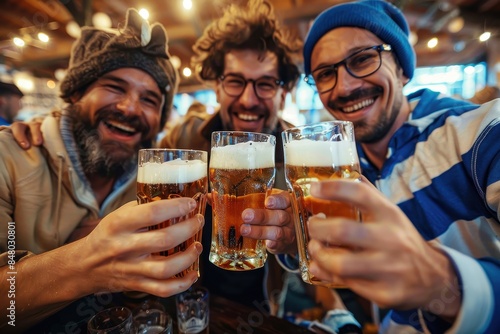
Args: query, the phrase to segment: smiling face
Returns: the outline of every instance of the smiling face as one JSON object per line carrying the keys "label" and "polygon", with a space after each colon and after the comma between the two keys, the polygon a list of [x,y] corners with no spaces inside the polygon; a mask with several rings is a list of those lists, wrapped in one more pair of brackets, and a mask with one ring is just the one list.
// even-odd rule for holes
{"label": "smiling face", "polygon": [[[278,111],[283,107],[285,98],[286,92],[282,87],[278,87],[277,93],[273,98],[265,99],[259,98],[255,93],[252,83],[248,82],[243,92],[240,96],[236,97],[229,96],[223,89],[221,80],[218,80],[216,88],[217,99],[220,104],[220,112],[225,130],[260,132],[269,133],[275,129],[278,119]],[[223,75],[233,74],[248,79],[256,80],[262,77],[273,77],[279,79],[278,70],[278,60],[276,55],[268,51],[264,55],[264,57],[260,57],[260,53],[254,50],[231,50],[224,56],[224,70]]]}
{"label": "smiling face", "polygon": [[[339,66],[337,74],[337,82],[335,88],[327,92],[320,94],[320,99],[331,115],[338,119],[354,122],[356,141],[367,143],[376,143],[382,140],[388,140],[392,135],[403,123],[406,119],[410,110],[402,91],[403,87],[408,81],[391,52],[381,52],[382,63],[380,67],[375,73],[363,78],[355,78],[346,71],[345,66]],[[334,64],[362,49],[385,43],[366,29],[347,27],[341,27],[330,31],[319,40],[312,51],[311,62],[311,71],[326,65]]]}
{"label": "smiling face", "polygon": [[79,148],[83,166],[86,173],[112,174],[120,171],[123,164],[128,163],[134,158],[139,148],[150,145],[152,139],[154,139],[160,128],[161,111],[164,103],[164,98],[153,78],[142,70],[131,68],[123,68],[107,73],[98,79],[87,88],[79,100],[75,101],[72,107],[74,116],[73,124],[76,142]]}

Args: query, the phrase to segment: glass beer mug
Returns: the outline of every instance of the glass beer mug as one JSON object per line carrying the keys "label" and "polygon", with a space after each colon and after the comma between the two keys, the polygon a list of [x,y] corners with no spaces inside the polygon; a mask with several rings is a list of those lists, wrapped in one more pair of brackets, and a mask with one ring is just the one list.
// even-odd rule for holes
{"label": "glass beer mug", "polygon": [[267,259],[267,253],[264,240],[257,240],[241,236],[240,229],[242,222],[241,213],[247,208],[265,208],[265,197],[271,193],[275,178],[275,153],[276,137],[267,134],[232,131],[220,131],[212,133],[212,145],[209,170],[209,179],[212,195],[213,217],[212,239],[209,260],[219,268],[236,271],[250,270],[262,267]]}
{"label": "glass beer mug", "polygon": [[[147,203],[152,201],[182,197],[190,197],[195,199],[197,203],[197,208],[189,213],[187,216],[170,219],[162,223],[155,226],[151,226],[150,229],[158,229],[167,227],[192,217],[197,214],[204,215],[206,206],[206,196],[208,189],[207,166],[208,152],[196,150],[166,149],[140,149],[138,159],[137,194],[137,199],[139,204]],[[166,256],[185,250],[195,241],[201,242],[201,237],[202,231],[200,230],[197,234],[172,249],[166,250],[159,253]],[[199,277],[199,259],[188,269],[176,275],[178,277],[182,277],[189,271],[193,270],[197,271]]]}
{"label": "glass beer mug", "polygon": [[358,209],[350,204],[315,198],[310,195],[310,186],[312,182],[340,178],[360,181],[360,167],[354,137],[353,126],[351,122],[343,121],[331,121],[311,125],[301,126],[285,130],[282,134],[285,160],[285,177],[292,200],[292,206],[298,246],[300,271],[303,280],[308,283],[323,285],[331,287],[340,287],[334,283],[322,281],[314,277],[309,271],[309,257],[307,249],[309,238],[307,223],[310,216],[322,213],[329,217],[341,216],[351,218],[360,221],[360,214]]}

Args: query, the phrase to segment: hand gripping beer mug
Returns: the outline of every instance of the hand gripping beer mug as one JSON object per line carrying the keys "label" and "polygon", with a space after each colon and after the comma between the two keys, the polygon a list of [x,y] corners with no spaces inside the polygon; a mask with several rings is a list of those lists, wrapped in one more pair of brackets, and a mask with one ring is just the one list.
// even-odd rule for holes
{"label": "hand gripping beer mug", "polygon": [[274,136],[266,134],[234,131],[222,131],[212,133],[212,144],[210,161],[209,178],[212,194],[213,217],[212,240],[209,260],[218,267],[229,270],[237,271],[250,270],[262,267],[265,263],[267,256],[264,240],[257,240],[245,237],[240,234],[240,228],[242,224],[241,214],[245,208],[264,208],[265,197],[270,194],[274,183],[275,175],[275,164],[274,160],[276,140]]}
{"label": "hand gripping beer mug", "polygon": [[311,125],[301,126],[285,130],[282,134],[285,158],[285,176],[288,189],[291,194],[299,256],[300,269],[302,278],[306,283],[323,285],[331,287],[340,287],[332,282],[321,281],[309,273],[309,257],[307,249],[309,238],[307,223],[309,216],[322,213],[329,217],[336,217],[341,216],[355,219],[360,221],[360,214],[357,208],[349,204],[315,198],[310,195],[310,188],[311,182],[341,178],[345,178],[360,181],[360,168],[356,148],[352,123],[345,121],[331,121]]}
{"label": "hand gripping beer mug", "polygon": [[[195,199],[197,203],[197,208],[184,217],[173,218],[155,226],[151,226],[150,229],[158,229],[167,227],[192,217],[197,214],[204,215],[206,206],[206,195],[208,190],[207,167],[208,152],[196,150],[158,149],[140,149],[138,159],[137,192],[137,199],[139,204],[147,203],[152,201],[184,197],[190,197]],[[201,238],[202,230],[186,241],[171,249],[160,252],[160,255],[167,256],[187,249],[193,242],[197,241],[201,242]],[[182,277],[189,271],[193,270],[198,271],[199,277],[199,259],[190,268],[176,275],[176,277]]]}

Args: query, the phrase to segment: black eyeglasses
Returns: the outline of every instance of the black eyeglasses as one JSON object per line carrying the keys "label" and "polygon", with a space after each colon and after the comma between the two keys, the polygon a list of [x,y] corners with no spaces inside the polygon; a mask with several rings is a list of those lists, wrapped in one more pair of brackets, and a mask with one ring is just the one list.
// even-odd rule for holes
{"label": "black eyeglasses", "polygon": [[391,46],[387,44],[383,44],[363,49],[352,54],[341,61],[334,64],[323,66],[316,69],[309,75],[303,79],[310,85],[316,88],[319,93],[324,93],[333,89],[336,85],[338,76],[337,77],[338,68],[343,65],[350,75],[356,78],[362,78],[370,75],[376,72],[380,67],[382,63],[381,52],[386,51],[388,52],[392,50]]}
{"label": "black eyeglasses", "polygon": [[221,81],[223,89],[228,96],[236,97],[240,96],[244,91],[248,83],[251,82],[256,96],[262,99],[269,99],[275,97],[279,87],[283,86],[284,82],[272,77],[268,76],[264,76],[257,79],[246,79],[241,76],[233,74],[229,74],[227,75],[221,75],[219,78]]}

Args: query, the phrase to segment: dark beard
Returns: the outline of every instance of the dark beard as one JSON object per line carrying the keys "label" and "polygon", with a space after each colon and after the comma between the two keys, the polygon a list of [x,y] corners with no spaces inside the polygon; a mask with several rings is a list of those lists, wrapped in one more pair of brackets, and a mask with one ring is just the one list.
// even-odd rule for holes
{"label": "dark beard", "polygon": [[[385,137],[393,125],[400,111],[402,104],[402,97],[394,101],[392,110],[388,113],[383,113],[378,120],[377,124],[367,124],[364,120],[353,122],[355,133],[356,141],[369,144],[378,142]],[[341,103],[340,105],[344,104],[350,101],[354,101],[362,98],[366,96],[377,95],[381,95],[383,92],[382,88],[378,87],[374,87],[369,89],[358,89],[353,92],[347,97],[339,97],[338,99]],[[329,107],[333,109],[338,109],[336,101],[328,103]]]}
{"label": "dark beard", "polygon": [[[383,139],[387,135],[394,124],[397,117],[400,112],[402,104],[402,99],[398,99],[394,101],[392,109],[389,113],[383,113],[378,120],[377,125],[367,125],[364,121],[356,122],[354,124],[354,128],[359,130],[356,133],[356,139],[357,141],[369,144],[376,143]],[[358,133],[360,134],[358,137]]]}
{"label": "dark beard", "polygon": [[72,119],[72,125],[75,142],[83,171],[87,177],[92,176],[119,178],[125,171],[128,166],[137,160],[137,152],[141,145],[134,148],[117,141],[102,141],[97,130],[97,125],[107,117],[113,118],[123,117],[118,115],[122,115],[109,110],[97,111],[96,124],[92,125],[87,115],[76,105],[68,106],[69,112],[67,113]]}

